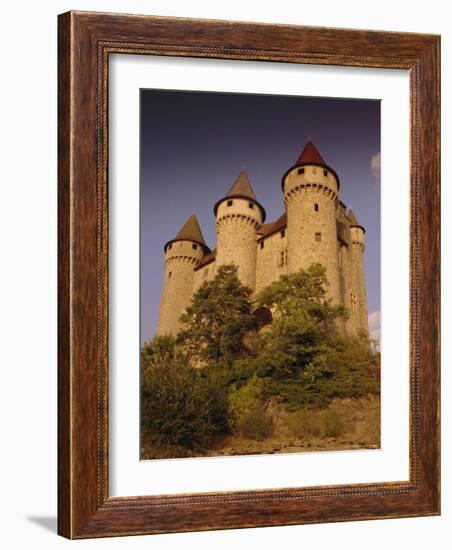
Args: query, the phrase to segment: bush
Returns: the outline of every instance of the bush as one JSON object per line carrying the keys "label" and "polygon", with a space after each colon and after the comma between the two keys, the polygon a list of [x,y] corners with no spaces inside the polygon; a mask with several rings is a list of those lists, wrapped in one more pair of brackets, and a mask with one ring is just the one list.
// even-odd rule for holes
{"label": "bush", "polygon": [[227,402],[226,391],[220,384],[202,377],[199,371],[190,366],[185,355],[178,350],[173,339],[166,338],[157,338],[142,349],[142,397],[141,401],[142,421],[142,428],[155,444],[162,446],[173,446],[194,449],[204,446],[213,436],[227,429],[227,411],[223,405]]}
{"label": "bush", "polygon": [[333,409],[328,409],[325,413],[322,420],[322,429],[324,437],[333,437],[335,438],[340,436],[344,433],[345,429],[345,425],[341,415],[337,411]]}
{"label": "bush", "polygon": [[230,426],[234,432],[241,436],[248,437],[259,440],[263,439],[271,434],[273,425],[270,415],[266,412],[263,400],[263,396],[264,384],[263,380],[254,375],[246,384],[237,389],[231,391],[229,397]]}
{"label": "bush", "polygon": [[251,411],[244,414],[241,418],[239,424],[239,429],[242,436],[257,440],[262,440],[271,435],[273,428],[273,423],[271,417],[266,413],[265,409],[262,405],[258,405]]}
{"label": "bush", "polygon": [[321,428],[319,415],[320,414],[312,411],[303,410],[290,414],[287,421],[287,426],[291,435],[300,439],[307,438],[314,436],[319,436],[321,433]]}

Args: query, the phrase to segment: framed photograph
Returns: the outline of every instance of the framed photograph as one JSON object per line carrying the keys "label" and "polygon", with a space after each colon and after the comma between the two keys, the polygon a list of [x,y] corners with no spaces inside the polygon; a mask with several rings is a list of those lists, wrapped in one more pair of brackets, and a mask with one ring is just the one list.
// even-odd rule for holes
{"label": "framed photograph", "polygon": [[431,515],[440,514],[439,371],[439,211],[440,207],[439,120],[439,36],[82,12],[70,12],[59,16],[59,473],[59,534],[79,538]]}

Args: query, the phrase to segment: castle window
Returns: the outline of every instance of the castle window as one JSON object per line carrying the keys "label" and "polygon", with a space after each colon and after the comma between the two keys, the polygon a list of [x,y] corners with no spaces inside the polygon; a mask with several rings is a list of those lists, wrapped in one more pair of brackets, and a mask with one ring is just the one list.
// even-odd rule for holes
{"label": "castle window", "polygon": [[315,175],[316,173],[316,167],[312,167],[314,168],[312,170]]}
{"label": "castle window", "polygon": [[287,248],[286,248],[282,250],[281,249],[278,262],[278,266],[281,267],[287,265],[287,256],[288,258],[287,252]]}
{"label": "castle window", "polygon": [[281,230],[280,234],[281,238],[284,238],[285,236],[285,229],[284,229],[282,230]]}
{"label": "castle window", "polygon": [[250,209],[253,209],[254,208],[254,204],[251,202],[249,202],[248,205]]}
{"label": "castle window", "polygon": [[171,278],[172,274],[171,270],[168,274],[168,278]]}
{"label": "castle window", "polygon": [[314,205],[314,209],[317,213],[319,211],[319,207],[318,203],[315,203]]}
{"label": "castle window", "polygon": [[356,295],[353,293],[351,293],[350,296],[350,301],[351,311],[354,312],[356,311],[356,307],[357,301]]}
{"label": "castle window", "polygon": [[305,173],[305,169],[303,168],[299,168],[298,171],[298,175],[301,175]]}
{"label": "castle window", "polygon": [[327,178],[328,174],[328,171],[327,170],[323,170],[324,177],[325,175]]}
{"label": "castle window", "polygon": [[198,246],[197,244],[192,244],[192,248],[195,250],[197,250]]}
{"label": "castle window", "polygon": [[233,200],[228,200],[227,202],[227,206],[229,207],[233,205]]}
{"label": "castle window", "polygon": [[321,234],[320,232],[316,232],[315,235],[315,240],[319,242],[321,241]]}
{"label": "castle window", "polygon": [[260,244],[260,248],[263,249],[264,247],[264,241],[261,241]]}
{"label": "castle window", "polygon": [[171,251],[172,245],[171,243],[168,247],[169,251],[170,249]]}

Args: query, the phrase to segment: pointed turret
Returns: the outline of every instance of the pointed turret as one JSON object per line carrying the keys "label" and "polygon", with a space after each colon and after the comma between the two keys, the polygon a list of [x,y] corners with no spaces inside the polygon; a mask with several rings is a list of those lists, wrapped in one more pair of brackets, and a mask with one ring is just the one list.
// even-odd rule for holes
{"label": "pointed turret", "polygon": [[188,219],[184,225],[176,236],[175,240],[189,240],[197,242],[201,244],[205,245],[205,242],[197,219],[196,215],[192,214]]}
{"label": "pointed turret", "polygon": [[350,207],[347,213],[347,216],[350,222],[350,225],[353,226],[359,226],[359,224],[355,215],[352,209]]}
{"label": "pointed turret", "polygon": [[226,195],[227,197],[240,196],[250,198],[256,202],[256,197],[253,190],[246,173],[247,172],[241,171],[239,175],[235,181]]}
{"label": "pointed turret", "polygon": [[203,237],[201,229],[195,214],[192,214],[187,220],[180,230],[177,234],[175,238],[171,240],[166,243],[164,249],[166,250],[167,246],[177,241],[190,241],[200,245],[207,254],[210,250],[207,246]]}
{"label": "pointed turret", "polygon": [[242,283],[254,290],[256,279],[256,262],[257,248],[256,243],[257,231],[265,220],[266,214],[264,208],[258,202],[246,173],[242,170],[227,193],[214,205],[214,211],[216,218],[217,244],[216,265],[233,264],[238,267],[238,275]]}
{"label": "pointed turret", "polygon": [[188,219],[177,234],[175,238],[166,243],[164,247],[165,255],[165,271],[157,334],[162,335],[168,334],[176,335],[181,328],[180,317],[189,305],[194,286],[195,270],[210,251],[205,243],[196,215],[192,214]]}
{"label": "pointed turret", "polygon": [[295,165],[309,164],[325,166],[326,168],[326,163],[312,142],[308,141],[298,159]]}
{"label": "pointed turret", "polygon": [[250,201],[257,206],[261,213],[262,219],[261,223],[265,222],[266,214],[265,210],[257,200],[247,174],[242,170],[225,196],[218,201],[217,202],[214,207],[214,214],[217,215],[218,208],[223,201],[234,199],[242,199]]}
{"label": "pointed turret", "polygon": [[294,164],[287,170],[282,179],[282,186],[287,213],[287,264],[289,272],[295,272],[301,269],[307,269],[311,264],[320,263],[325,267],[328,281],[328,295],[337,305],[341,300],[339,265],[337,243],[337,231],[336,210],[338,199],[339,181],[335,171],[330,168],[312,142],[308,141]]}
{"label": "pointed turret", "polygon": [[324,171],[323,174],[326,177],[331,174],[337,186],[337,190],[339,190],[340,184],[339,178],[335,171],[330,167],[328,166],[320,153],[313,143],[309,140],[306,144],[294,165],[283,175],[282,182],[282,188],[284,192],[285,181],[288,175],[296,169],[298,174],[303,175],[305,172],[304,167],[312,167],[312,169],[307,169],[307,172],[316,173],[316,169],[320,168]]}
{"label": "pointed turret", "polygon": [[359,228],[365,233],[365,229],[358,221],[352,209],[350,208],[349,207],[347,214],[347,216],[350,222],[350,227],[354,227]]}

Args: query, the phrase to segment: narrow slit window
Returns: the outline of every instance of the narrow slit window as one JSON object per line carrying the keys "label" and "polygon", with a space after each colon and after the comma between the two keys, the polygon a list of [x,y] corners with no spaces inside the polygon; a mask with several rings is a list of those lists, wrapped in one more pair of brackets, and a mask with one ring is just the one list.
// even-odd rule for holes
{"label": "narrow slit window", "polygon": [[317,213],[319,210],[319,205],[320,204],[316,203],[314,205],[314,209]]}
{"label": "narrow slit window", "polygon": [[318,242],[322,241],[321,240],[321,234],[320,232],[316,232],[315,235],[315,240]]}
{"label": "narrow slit window", "polygon": [[280,234],[281,238],[284,238],[285,236],[285,229],[284,229],[282,230],[281,230]]}
{"label": "narrow slit window", "polygon": [[328,171],[327,170],[323,170],[323,173],[326,178],[328,175]]}
{"label": "narrow slit window", "polygon": [[254,204],[251,202],[249,202],[248,205],[250,209],[253,209],[254,208]]}
{"label": "narrow slit window", "polygon": [[171,270],[168,274],[168,278],[171,278],[172,274]]}
{"label": "narrow slit window", "polygon": [[278,266],[281,267],[287,265],[287,248],[286,248],[282,250],[281,250],[279,255]]}
{"label": "narrow slit window", "polygon": [[264,241],[261,241],[260,244],[260,249],[263,249],[264,247]]}

